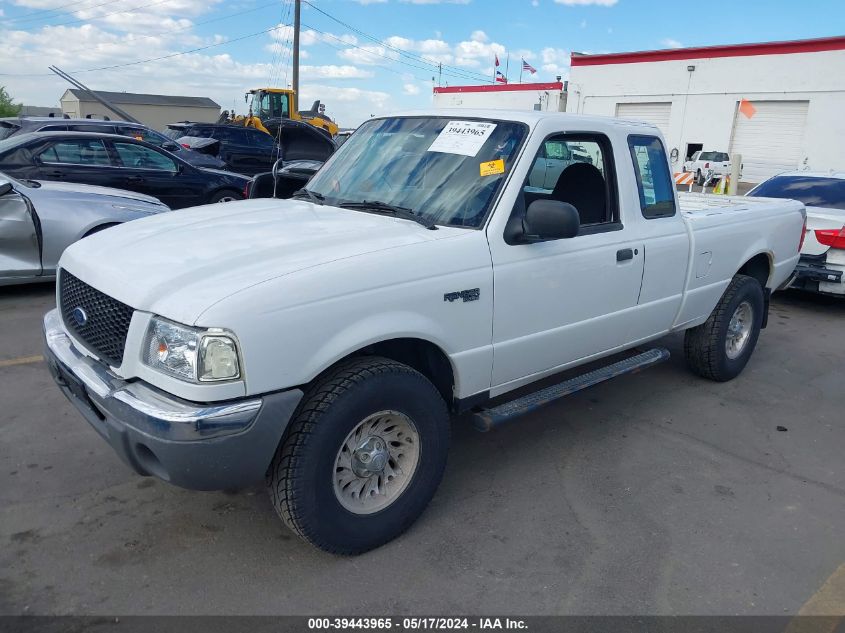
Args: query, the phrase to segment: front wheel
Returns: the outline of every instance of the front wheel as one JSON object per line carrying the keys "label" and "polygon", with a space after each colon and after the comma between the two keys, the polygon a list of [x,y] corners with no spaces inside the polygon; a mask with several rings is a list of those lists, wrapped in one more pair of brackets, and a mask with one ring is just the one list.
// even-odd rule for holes
{"label": "front wheel", "polygon": [[762,324],[765,303],[762,286],[755,278],[736,274],[717,305],[705,323],[685,332],[684,351],[687,362],[691,370],[702,377],[721,382],[731,380],[741,373],[751,356],[756,345]]}
{"label": "front wheel", "polygon": [[302,538],[319,548],[332,553],[348,555],[361,553],[387,543],[405,531],[425,509],[442,479],[449,445],[449,421],[445,402],[431,382],[414,369],[392,360],[378,357],[358,357],[342,363],[319,378],[303,399],[267,473],[267,485],[274,508],[287,525]]}

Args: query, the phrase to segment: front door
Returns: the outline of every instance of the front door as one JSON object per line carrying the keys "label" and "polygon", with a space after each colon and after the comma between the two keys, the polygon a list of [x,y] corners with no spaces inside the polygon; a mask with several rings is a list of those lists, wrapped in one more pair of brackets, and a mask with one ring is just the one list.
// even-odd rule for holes
{"label": "front door", "polygon": [[[493,389],[520,381],[619,346],[630,340],[626,315],[636,309],[642,280],[644,259],[643,244],[626,232],[620,217],[619,198],[609,139],[601,135],[559,135],[545,142],[566,143],[568,155],[575,148],[590,155],[593,162],[573,162],[563,170],[554,184],[540,192],[526,180],[523,195],[527,204],[538,198],[555,199],[573,204],[581,217],[581,233],[574,238],[527,244],[510,244],[490,236],[495,288],[493,338],[494,354]],[[519,201],[515,213],[523,213]]]}
{"label": "front door", "polygon": [[0,197],[0,279],[9,279],[34,277],[41,274],[40,250],[35,221],[25,199],[15,191],[11,191]]}
{"label": "front door", "polygon": [[204,203],[203,180],[196,168],[176,161],[171,155],[157,149],[128,141],[112,141],[112,145],[123,175],[123,184],[121,188],[156,197],[172,209],[177,209]]}

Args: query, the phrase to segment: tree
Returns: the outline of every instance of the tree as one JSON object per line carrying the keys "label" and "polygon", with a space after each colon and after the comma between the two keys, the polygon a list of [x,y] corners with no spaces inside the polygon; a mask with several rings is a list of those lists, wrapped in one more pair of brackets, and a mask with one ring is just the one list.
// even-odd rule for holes
{"label": "tree", "polygon": [[23,105],[14,103],[12,98],[3,86],[0,86],[0,117],[17,116],[20,112]]}

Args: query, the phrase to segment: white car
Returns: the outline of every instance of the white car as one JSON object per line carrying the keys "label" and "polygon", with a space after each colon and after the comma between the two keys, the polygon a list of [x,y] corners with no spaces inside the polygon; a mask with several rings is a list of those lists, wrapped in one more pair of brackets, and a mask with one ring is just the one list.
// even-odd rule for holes
{"label": "white car", "polygon": [[[481,431],[580,389],[668,358],[666,349],[633,350],[673,332],[686,331],[685,354],[692,371],[713,381],[728,381],[744,370],[766,321],[769,293],[788,280],[797,263],[805,209],[796,201],[676,194],[661,131],[649,124],[559,113],[460,109],[430,110],[367,120],[291,200],[257,199],[148,218],[114,228],[69,247],[60,263],[56,309],[45,315],[46,358],[57,383],[79,411],[134,470],[191,489],[226,489],[266,481],[273,506],[287,525],[313,545],[333,553],[358,554],[395,538],[415,521],[438,488],[448,455],[450,415],[469,411]],[[595,158],[571,163],[553,182],[529,182],[537,157],[549,158],[552,142]],[[501,405],[502,397],[548,376],[622,352],[627,357]]]}
{"label": "white car", "polygon": [[781,174],[771,178],[751,190],[747,195],[795,199],[805,204],[807,212],[807,227],[801,250],[801,257],[792,287],[841,297],[845,297],[845,172],[814,172],[796,171]]}
{"label": "white car", "polygon": [[729,175],[731,171],[731,164],[730,157],[726,152],[712,151],[697,151],[692,155],[691,160],[684,163],[683,172],[691,172],[695,174],[696,184],[703,185],[708,178],[714,176],[722,176]]}

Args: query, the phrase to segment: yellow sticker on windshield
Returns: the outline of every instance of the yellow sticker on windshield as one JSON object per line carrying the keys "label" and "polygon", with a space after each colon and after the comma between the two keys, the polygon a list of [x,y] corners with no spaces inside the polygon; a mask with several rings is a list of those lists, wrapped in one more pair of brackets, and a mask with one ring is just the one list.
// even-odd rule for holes
{"label": "yellow sticker on windshield", "polygon": [[504,159],[499,159],[487,162],[480,163],[480,175],[481,177],[505,173],[505,166]]}

